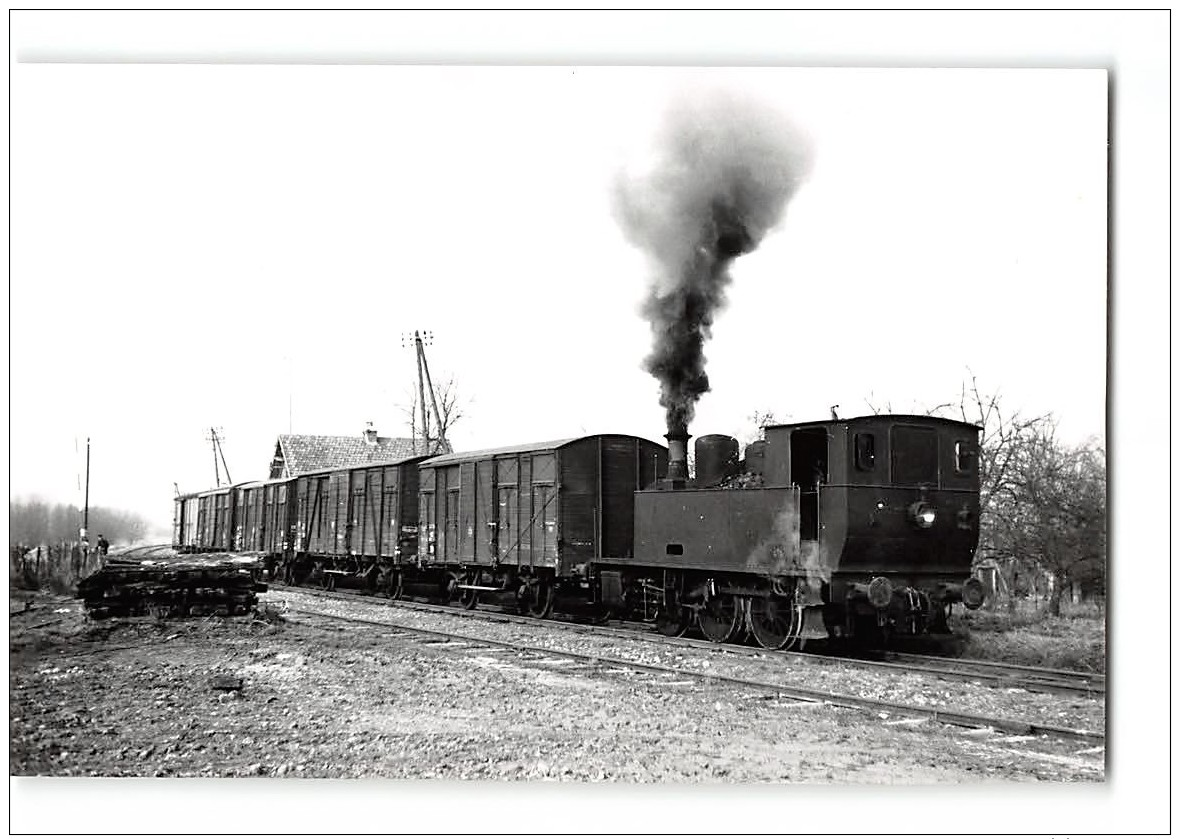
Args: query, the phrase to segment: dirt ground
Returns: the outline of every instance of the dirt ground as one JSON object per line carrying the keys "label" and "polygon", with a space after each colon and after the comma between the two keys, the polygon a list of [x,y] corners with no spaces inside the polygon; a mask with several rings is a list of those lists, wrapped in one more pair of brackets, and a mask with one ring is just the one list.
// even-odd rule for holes
{"label": "dirt ground", "polygon": [[243,618],[88,622],[75,601],[37,596],[27,611],[25,598],[10,598],[10,771],[12,775],[73,776],[483,779],[654,782],[700,781],[881,784],[958,784],[986,780],[1101,780],[1102,759],[1033,753],[1017,738],[904,720],[883,721],[863,712],[789,701],[743,689],[647,674],[573,669],[466,652],[349,628],[337,631],[287,622],[273,627]]}

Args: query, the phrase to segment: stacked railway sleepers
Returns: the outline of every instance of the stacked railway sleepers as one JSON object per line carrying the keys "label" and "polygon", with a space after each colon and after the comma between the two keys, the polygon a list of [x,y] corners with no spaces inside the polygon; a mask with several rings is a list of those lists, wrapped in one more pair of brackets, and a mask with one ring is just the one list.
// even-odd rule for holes
{"label": "stacked railway sleepers", "polygon": [[98,572],[82,580],[78,586],[78,597],[82,599],[88,615],[95,619],[122,616],[143,616],[170,617],[247,614],[257,602],[257,593],[266,590],[266,585],[255,580],[262,565],[257,557],[221,553],[167,558],[137,559],[112,556]]}

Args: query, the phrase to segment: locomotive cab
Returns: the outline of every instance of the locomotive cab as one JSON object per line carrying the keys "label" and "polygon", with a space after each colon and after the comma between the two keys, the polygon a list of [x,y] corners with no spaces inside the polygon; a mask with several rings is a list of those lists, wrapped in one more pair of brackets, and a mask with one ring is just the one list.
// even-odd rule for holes
{"label": "locomotive cab", "polygon": [[831,635],[856,632],[854,623],[870,623],[908,634],[945,630],[945,608],[955,601],[978,607],[981,591],[977,582],[967,582],[978,537],[978,463],[979,427],[967,423],[927,416],[881,415],[819,423],[775,426],[767,428],[767,485],[784,484],[799,487],[800,541],[814,541],[823,567],[831,571],[825,583],[825,622]]}

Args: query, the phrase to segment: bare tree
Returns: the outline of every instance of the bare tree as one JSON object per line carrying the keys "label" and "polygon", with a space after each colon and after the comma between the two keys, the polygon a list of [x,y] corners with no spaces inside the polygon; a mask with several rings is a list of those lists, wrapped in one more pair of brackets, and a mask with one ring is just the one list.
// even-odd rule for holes
{"label": "bare tree", "polygon": [[[52,504],[36,498],[25,500],[13,497],[10,501],[10,541],[33,545],[64,541],[73,541],[78,539],[82,513],[76,505],[56,503]],[[147,529],[147,522],[140,516],[131,512],[95,506],[90,508],[90,528],[93,533],[104,533],[112,542],[131,543],[142,539]]]}
{"label": "bare tree", "polygon": [[449,439],[449,432],[453,427],[464,415],[464,407],[460,402],[454,376],[450,376],[436,391],[438,413],[437,420],[437,432],[436,443],[439,447],[439,451],[451,451]]}
{"label": "bare tree", "polygon": [[1034,563],[1052,578],[1048,608],[1050,614],[1059,615],[1062,596],[1072,583],[1104,583],[1106,562],[1106,459],[1104,449],[1093,442],[1078,446],[1064,446],[1056,439],[1053,424],[1045,424],[1026,437],[1008,460],[1008,479],[991,495],[992,520],[990,536],[993,550]]}
{"label": "bare tree", "polygon": [[[955,402],[947,402],[931,407],[912,407],[909,413],[930,416],[943,416],[948,411],[956,407]],[[891,400],[887,400],[883,403],[877,402],[875,394],[871,393],[864,401],[867,406],[874,415],[889,414],[896,413]]]}
{"label": "bare tree", "polygon": [[782,422],[776,416],[774,410],[756,410],[746,418],[748,425],[743,432],[741,442],[743,446],[755,441],[765,439],[764,427]]}
{"label": "bare tree", "polygon": [[[456,423],[463,418],[465,406],[461,400],[454,376],[450,376],[441,385],[436,386],[433,400],[427,395],[427,417],[430,425],[428,429],[421,429],[421,416],[416,385],[407,389],[409,396],[408,402],[399,403],[399,407],[409,424],[412,437],[416,441],[421,437],[425,442],[422,451],[428,454],[437,454],[451,451],[449,433]],[[436,404],[438,412],[437,417],[432,413]]]}
{"label": "bare tree", "polygon": [[1052,427],[1052,417],[1047,414],[1025,417],[1018,411],[1010,413],[1003,407],[1000,393],[983,394],[980,390],[975,375],[971,374],[970,383],[963,382],[958,405],[951,409],[944,405],[932,410],[929,414],[945,416],[953,411],[960,420],[982,427],[979,458],[981,527],[982,534],[980,552],[983,557],[996,559],[996,546],[991,544],[988,537],[996,531],[997,506],[992,500],[1010,488],[1014,475],[1014,468],[1020,456]]}
{"label": "bare tree", "polygon": [[1018,574],[1034,585],[1036,577],[1046,575],[1052,580],[1049,607],[1052,614],[1059,613],[1061,595],[1070,583],[1105,579],[1105,451],[1093,444],[1070,448],[1057,441],[1055,418],[1050,414],[1025,415],[1005,408],[1000,394],[981,392],[976,376],[972,374],[962,385],[957,406],[941,405],[927,412],[932,415],[949,416],[980,426],[980,540],[976,563],[990,563],[1002,570],[1011,596],[1020,589]]}

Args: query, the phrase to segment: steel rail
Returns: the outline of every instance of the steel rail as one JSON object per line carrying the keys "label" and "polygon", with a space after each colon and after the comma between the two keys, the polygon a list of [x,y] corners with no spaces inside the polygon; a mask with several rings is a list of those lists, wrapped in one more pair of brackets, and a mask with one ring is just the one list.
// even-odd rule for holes
{"label": "steel rail", "polygon": [[[271,583],[270,590],[306,593],[310,596],[377,605],[505,623],[559,628],[583,633],[641,640],[661,645],[726,652],[747,657],[776,657],[818,664],[848,665],[877,670],[920,673],[960,681],[986,681],[997,687],[1017,687],[1031,691],[1090,696],[1105,695],[1105,681],[1099,684],[1088,679],[1091,674],[1069,671],[1056,671],[998,662],[938,658],[930,656],[914,656],[922,662],[910,665],[900,661],[878,661],[852,656],[838,656],[796,651],[780,651],[731,643],[717,643],[701,639],[665,636],[652,629],[641,630],[537,618],[488,609],[476,611],[439,604],[420,603],[407,600],[382,600],[366,595]],[[975,666],[996,671],[991,673],[971,671]]]}
{"label": "steel rail", "polygon": [[907,654],[888,654],[888,661],[867,660],[872,665],[887,668],[891,667],[911,672],[923,672],[967,681],[984,680],[1003,686],[1018,687],[1035,691],[1092,695],[1106,693],[1105,675],[1075,671],[1066,671],[1005,663],[970,659],[940,659],[936,657],[916,656],[912,658]]}
{"label": "steel rail", "polygon": [[[1039,674],[1055,675],[1070,678],[1087,678],[1096,682],[1105,683],[1105,673],[1090,672],[997,662],[978,659],[953,659],[956,663],[969,666],[992,667],[1001,667],[1015,671]],[[885,656],[892,661],[912,661],[918,663],[929,662],[933,663],[942,662],[948,660],[939,657],[913,653],[908,653],[889,650],[877,650],[872,653]]]}
{"label": "steel rail", "polygon": [[627,659],[541,647],[515,642],[483,638],[462,633],[424,629],[391,622],[339,615],[296,607],[287,611],[333,620],[375,626],[402,632],[550,657],[559,657],[585,661],[591,664],[691,677],[703,680],[774,692],[794,700],[819,703],[861,710],[910,714],[946,724],[977,729],[992,729],[1018,735],[1045,735],[1100,744],[1106,742],[1104,733],[959,712],[818,690],[797,685],[761,681],[664,665],[635,662]]}

